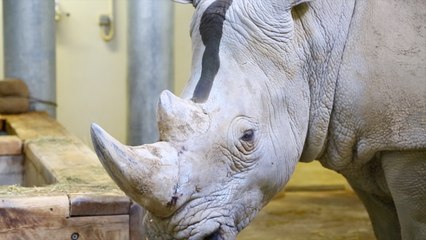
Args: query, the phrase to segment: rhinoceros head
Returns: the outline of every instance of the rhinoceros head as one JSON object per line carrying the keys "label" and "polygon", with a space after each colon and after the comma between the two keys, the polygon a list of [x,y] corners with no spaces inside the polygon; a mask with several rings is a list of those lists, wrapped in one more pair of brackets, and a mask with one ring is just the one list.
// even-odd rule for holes
{"label": "rhinoceros head", "polygon": [[[305,81],[300,81],[300,74],[294,67],[299,61],[291,60],[294,55],[289,51],[292,39],[291,18],[289,3],[282,6],[277,3],[287,1],[199,0],[194,3],[196,11],[192,25],[193,53],[193,69],[191,78],[180,99],[167,90],[160,95],[157,113],[160,141],[156,143],[133,147],[121,144],[96,125],[92,125],[92,138],[97,154],[108,172],[124,192],[149,211],[143,222],[150,239],[235,239],[237,234],[246,226],[255,215],[287,182],[302,152],[307,129],[309,110],[309,95]],[[262,16],[273,16],[277,6],[282,8],[283,13],[290,19],[280,19],[274,27],[285,32],[268,32],[268,20],[262,21]],[[280,33],[287,39],[277,42]],[[262,9],[271,13],[256,13],[257,9]]]}

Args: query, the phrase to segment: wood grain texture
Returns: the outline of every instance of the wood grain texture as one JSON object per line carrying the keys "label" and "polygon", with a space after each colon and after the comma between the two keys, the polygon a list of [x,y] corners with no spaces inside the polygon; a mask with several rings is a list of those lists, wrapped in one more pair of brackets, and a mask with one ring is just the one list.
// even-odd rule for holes
{"label": "wood grain texture", "polygon": [[71,239],[71,234],[78,234],[79,239],[129,239],[129,216],[125,215],[86,217],[69,217],[69,201],[67,195],[59,196],[1,199],[0,204],[0,239],[26,239],[30,240],[35,239]]}
{"label": "wood grain texture", "polygon": [[[24,168],[25,174],[23,175],[23,179],[22,186],[25,187],[31,187],[29,188],[35,187],[39,187],[48,185],[49,180],[47,179],[52,179],[53,177],[52,175],[44,169],[43,167],[44,171],[40,171],[40,166],[38,169],[35,165],[33,161],[26,160],[25,162],[24,160]],[[50,182],[52,182],[52,180],[50,180]]]}
{"label": "wood grain texture", "polygon": [[22,143],[21,139],[16,136],[7,135],[5,136],[0,136],[0,156],[21,155],[22,153]]}
{"label": "wood grain texture", "polygon": [[24,148],[24,152],[28,160],[33,162],[36,168],[46,176],[50,174],[53,175],[48,179],[50,183],[61,182],[71,182],[81,184],[102,183],[114,186],[114,183],[106,173],[104,169],[94,153],[85,145],[75,139],[67,137],[46,137],[27,141]]}
{"label": "wood grain texture", "polygon": [[[24,178],[24,186],[43,186],[43,189],[38,189],[37,194],[43,193],[50,193],[51,191],[72,193],[76,193],[82,191],[95,194],[97,193],[111,195],[126,196],[116,185],[106,172],[99,161],[95,153],[78,139],[69,133],[57,122],[49,117],[46,113],[34,112],[17,115],[0,115],[0,119],[4,122],[5,127],[8,133],[14,134],[24,142],[23,152],[25,156],[25,162],[24,167],[26,171]],[[19,194],[30,193],[32,189],[19,189]],[[0,198],[2,191],[0,187]]]}
{"label": "wood grain texture", "polygon": [[131,223],[142,223],[143,212],[141,208],[133,208],[133,214],[130,213],[131,201],[115,184],[105,171],[94,152],[79,140],[67,132],[61,125],[44,113],[33,112],[19,115],[0,115],[0,121],[7,133],[16,135],[23,143],[23,167],[25,172],[23,186],[0,186],[0,239],[70,239],[73,234],[78,235],[78,239],[129,239],[132,233],[132,239],[143,239],[140,225],[135,228],[130,227]]}
{"label": "wood grain texture", "polygon": [[61,137],[66,136],[71,136],[69,132],[55,120],[49,117],[47,113],[43,112],[29,112],[29,113],[13,115],[0,115],[0,118],[6,120],[6,125],[5,130],[11,135],[15,135],[19,137],[22,141],[44,137],[48,136],[53,137],[57,136]]}
{"label": "wood grain texture", "polygon": [[53,196],[31,197],[18,197],[4,198],[0,199],[0,215],[2,216],[0,219],[0,235],[9,232],[14,232],[23,229],[27,229],[36,228],[42,225],[46,225],[48,227],[54,227],[63,223],[56,221],[59,219],[66,219],[69,215],[69,202],[68,197],[65,195]]}
{"label": "wood grain texture", "polygon": [[69,194],[70,202],[70,216],[93,216],[110,215],[114,215],[129,214],[130,205],[131,203],[128,197],[122,196],[102,194],[92,194],[78,193]]}

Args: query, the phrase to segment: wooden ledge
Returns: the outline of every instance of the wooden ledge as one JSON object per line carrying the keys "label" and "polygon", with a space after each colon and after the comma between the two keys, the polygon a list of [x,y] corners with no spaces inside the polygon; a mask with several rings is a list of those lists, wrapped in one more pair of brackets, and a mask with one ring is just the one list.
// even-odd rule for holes
{"label": "wooden ledge", "polygon": [[[25,174],[22,186],[12,185],[0,187],[0,239],[14,239],[18,237],[34,235],[31,239],[43,238],[42,236],[69,238],[74,231],[84,235],[84,239],[103,239],[129,239],[129,232],[141,235],[141,230],[130,229],[129,220],[140,222],[144,211],[134,209],[141,209],[138,205],[133,203],[117,186],[105,171],[94,152],[75,137],[56,121],[50,118],[46,113],[38,112],[32,112],[18,115],[0,115],[1,129],[14,136],[0,136],[0,154],[15,155],[23,154]],[[104,228],[104,230],[94,232],[91,228]],[[112,228],[115,234],[109,235]],[[46,216],[51,216],[51,220],[47,220]],[[100,235],[92,238],[94,233]],[[58,223],[52,225],[52,220]],[[133,226],[138,229],[143,226]],[[35,219],[31,224],[30,219]],[[137,215],[131,213],[137,211]],[[85,230],[88,225],[90,229]],[[63,235],[66,231],[67,236]]]}
{"label": "wooden ledge", "polygon": [[13,136],[7,135],[5,136],[0,136],[0,156],[20,155],[22,154],[22,143],[21,139],[16,136]]}
{"label": "wooden ledge", "polygon": [[[30,112],[30,113],[15,115],[0,115],[0,119],[6,120],[6,131],[14,135],[11,139],[18,139],[23,145],[23,153],[25,157],[25,164],[31,164],[35,171],[41,175],[45,179],[45,184],[33,184],[40,187],[36,189],[16,186],[12,189],[18,195],[31,195],[31,189],[38,195],[48,192],[50,194],[74,194],[82,189],[87,193],[92,195],[98,193],[104,195],[107,193],[116,196],[121,196],[127,198],[123,192],[119,189],[106,172],[99,161],[95,153],[78,139],[70,133],[56,121],[52,119],[44,112]],[[4,186],[0,188],[0,197],[5,196],[10,196],[10,194],[5,194],[5,190],[9,188]],[[31,187],[31,178],[24,185]]]}

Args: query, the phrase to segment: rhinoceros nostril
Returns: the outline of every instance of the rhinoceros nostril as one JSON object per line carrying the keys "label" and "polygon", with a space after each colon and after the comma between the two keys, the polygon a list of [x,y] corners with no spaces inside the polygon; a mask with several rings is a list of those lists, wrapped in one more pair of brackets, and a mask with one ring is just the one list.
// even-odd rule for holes
{"label": "rhinoceros nostril", "polygon": [[204,238],[204,240],[224,240],[220,234],[220,230],[219,229],[217,230],[211,234]]}

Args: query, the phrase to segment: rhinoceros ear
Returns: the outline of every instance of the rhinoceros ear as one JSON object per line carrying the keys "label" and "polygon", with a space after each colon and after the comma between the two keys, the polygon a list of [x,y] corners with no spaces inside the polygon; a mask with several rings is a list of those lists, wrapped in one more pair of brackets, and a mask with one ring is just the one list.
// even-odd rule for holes
{"label": "rhinoceros ear", "polygon": [[174,2],[187,4],[192,3],[195,8],[200,0],[173,0]]}

